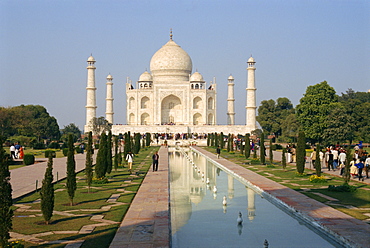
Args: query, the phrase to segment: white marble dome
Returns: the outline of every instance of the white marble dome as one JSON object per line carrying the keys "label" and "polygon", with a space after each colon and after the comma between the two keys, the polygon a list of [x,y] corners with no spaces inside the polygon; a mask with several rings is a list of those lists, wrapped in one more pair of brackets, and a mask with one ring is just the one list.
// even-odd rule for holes
{"label": "white marble dome", "polygon": [[203,76],[198,72],[195,72],[195,73],[191,75],[190,80],[190,81],[197,82],[204,82]]}
{"label": "white marble dome", "polygon": [[138,81],[144,82],[153,81],[152,76],[149,72],[145,71],[145,72],[141,74]]}
{"label": "white marble dome", "polygon": [[87,62],[96,62],[93,56],[92,55],[88,58]]}
{"label": "white marble dome", "polygon": [[192,70],[192,61],[189,55],[178,45],[171,39],[154,54],[150,62],[150,70],[154,76],[186,76],[188,77]]}

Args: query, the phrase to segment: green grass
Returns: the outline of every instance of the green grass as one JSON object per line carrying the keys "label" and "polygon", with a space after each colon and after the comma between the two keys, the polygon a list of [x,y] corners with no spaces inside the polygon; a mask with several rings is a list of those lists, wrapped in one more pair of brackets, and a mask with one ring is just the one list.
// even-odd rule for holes
{"label": "green grass", "polygon": [[[265,165],[261,165],[259,159],[252,159],[253,153],[248,161],[238,153],[232,154],[225,151],[220,155],[223,157],[239,165],[290,188],[302,193],[320,202],[324,203],[356,218],[362,220],[369,218],[363,213],[370,213],[370,190],[369,192],[370,186],[366,184],[352,181],[349,184],[357,187],[357,191],[353,192],[336,192],[328,191],[327,189],[329,185],[334,185],[336,186],[343,185],[344,181],[341,177],[323,173],[323,175],[327,178],[327,182],[323,183],[313,183],[309,181],[310,175],[316,175],[314,170],[305,169],[305,173],[302,175],[297,174],[296,166],[287,165],[285,171],[282,167],[281,164],[275,161],[272,165],[266,160],[267,164]],[[359,209],[351,209],[340,206],[332,205],[326,198],[319,196],[313,193],[319,193],[338,199],[338,203],[347,206],[353,206],[359,208],[367,208],[367,210]],[[214,153],[215,148],[209,147],[203,147],[204,149]],[[307,191],[302,191],[303,187]],[[245,163],[250,161],[251,164]]]}
{"label": "green grass", "polygon": [[[121,222],[144,178],[134,178],[127,172],[127,168],[120,167],[117,171],[113,171],[108,175],[109,183],[105,184],[94,185],[88,194],[83,171],[77,174],[77,188],[74,199],[74,205],[70,207],[68,194],[66,190],[55,192],[55,198],[54,211],[67,211],[75,216],[69,216],[54,214],[49,225],[44,225],[44,220],[42,216],[32,217],[13,217],[13,231],[18,233],[27,234],[32,234],[53,231],[80,230],[82,226],[87,225],[100,223],[89,219],[94,214],[104,214],[104,219]],[[108,247],[119,225],[117,224],[112,224],[106,226],[96,227],[92,233],[88,234],[57,234],[41,237],[42,239],[52,241],[60,239],[67,240],[81,239],[86,240],[82,247],[96,247],[96,243],[101,247]],[[147,171],[151,165],[151,155],[158,147],[143,149],[139,155],[134,158],[133,170],[142,165],[141,171]],[[14,204],[23,204],[31,206],[30,210],[40,210],[40,203],[31,203],[40,198],[39,192],[27,196],[19,200]],[[127,204],[116,206],[107,211],[102,210],[99,208],[112,204],[105,201],[114,193],[123,193],[116,202],[123,202]],[[37,245],[23,241],[26,247],[64,247],[66,244],[41,245]],[[41,214],[41,211],[37,212],[30,211],[20,212],[15,211],[15,215],[18,216]],[[65,180],[54,185],[54,189],[65,189]],[[125,192],[118,192],[117,189],[125,189]],[[133,179],[129,185],[125,181]],[[93,211],[82,211],[82,209],[89,209]]]}

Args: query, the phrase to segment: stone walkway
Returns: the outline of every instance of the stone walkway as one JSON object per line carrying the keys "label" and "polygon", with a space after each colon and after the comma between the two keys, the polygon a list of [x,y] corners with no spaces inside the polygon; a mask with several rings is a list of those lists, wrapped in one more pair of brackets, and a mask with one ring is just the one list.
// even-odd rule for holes
{"label": "stone walkway", "polygon": [[216,155],[201,148],[194,146],[193,149],[209,157],[213,161],[223,167],[236,177],[254,186],[256,190],[261,192],[266,197],[268,197],[276,203],[286,207],[294,212],[308,222],[313,222],[317,223],[317,227],[329,234],[337,240],[351,247],[370,247],[370,225],[369,225],[362,221],[354,218],[326,205],[304,195],[298,192],[251,171],[223,158],[217,159]]}
{"label": "stone walkway", "polygon": [[158,171],[152,172],[151,167],[145,178],[122,222],[116,233],[115,237],[111,243],[110,248],[132,248],[136,247],[140,248],[163,247],[169,247],[170,231],[169,194],[168,167],[168,149],[162,146],[159,151],[159,157],[160,155]]}

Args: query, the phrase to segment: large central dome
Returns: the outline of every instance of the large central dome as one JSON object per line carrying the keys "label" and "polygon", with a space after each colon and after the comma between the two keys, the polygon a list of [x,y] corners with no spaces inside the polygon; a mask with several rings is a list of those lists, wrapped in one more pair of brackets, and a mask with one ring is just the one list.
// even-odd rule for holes
{"label": "large central dome", "polygon": [[154,54],[150,62],[150,69],[154,77],[172,77],[176,76],[185,77],[189,78],[189,74],[191,74],[192,70],[192,62],[190,56],[178,45],[171,39]]}

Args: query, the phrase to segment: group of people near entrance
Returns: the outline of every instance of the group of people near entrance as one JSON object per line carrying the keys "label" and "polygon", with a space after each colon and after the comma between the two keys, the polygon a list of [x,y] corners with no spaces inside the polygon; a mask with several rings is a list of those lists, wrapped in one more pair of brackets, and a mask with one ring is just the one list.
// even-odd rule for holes
{"label": "group of people near entrance", "polygon": [[12,144],[11,143],[10,150],[10,155],[12,159],[23,159],[24,155],[23,147],[18,143],[14,144],[16,145]]}
{"label": "group of people near entrance", "polygon": [[[370,155],[363,148],[361,143],[355,146],[355,151],[352,158],[347,158],[346,150],[338,145],[334,147],[332,146],[326,148],[324,152],[320,150],[319,155],[321,166],[326,165],[326,168],[330,171],[340,170],[340,175],[344,175],[345,166],[347,159],[351,160],[350,163],[350,173],[353,179],[357,177],[360,180],[364,181],[363,173],[365,173],[367,178],[369,178],[370,164]],[[311,160],[314,167],[315,165],[317,152],[315,147],[314,150],[311,154]]]}

